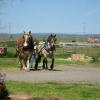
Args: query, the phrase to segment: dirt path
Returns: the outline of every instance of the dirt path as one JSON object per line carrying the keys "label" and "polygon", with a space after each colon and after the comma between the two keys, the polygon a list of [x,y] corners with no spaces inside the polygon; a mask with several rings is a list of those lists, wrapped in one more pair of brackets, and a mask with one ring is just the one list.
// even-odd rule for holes
{"label": "dirt path", "polygon": [[42,82],[47,82],[51,81],[60,82],[71,82],[75,83],[80,82],[98,83],[100,83],[100,68],[88,67],[89,68],[83,67],[85,68],[81,67],[77,67],[79,68],[67,66],[56,66],[55,70],[54,71],[44,70],[32,71],[28,72],[22,71],[6,72],[6,80],[22,81],[27,82],[31,82],[35,83]]}

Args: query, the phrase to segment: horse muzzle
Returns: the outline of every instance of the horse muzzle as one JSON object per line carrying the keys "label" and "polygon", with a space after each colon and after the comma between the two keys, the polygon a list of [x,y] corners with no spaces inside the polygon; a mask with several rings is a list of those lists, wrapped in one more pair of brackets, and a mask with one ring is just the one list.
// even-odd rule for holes
{"label": "horse muzzle", "polygon": [[23,46],[24,47],[28,47],[28,43],[24,43]]}

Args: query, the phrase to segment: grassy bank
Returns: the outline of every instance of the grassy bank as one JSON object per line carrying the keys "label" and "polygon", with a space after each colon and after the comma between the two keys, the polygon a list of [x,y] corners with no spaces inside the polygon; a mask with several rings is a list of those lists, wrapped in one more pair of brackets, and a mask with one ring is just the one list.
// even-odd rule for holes
{"label": "grassy bank", "polygon": [[[7,89],[8,89],[11,94],[17,94],[15,93],[22,94],[20,93],[25,94],[27,94],[36,96],[41,97],[48,97],[52,96],[60,98],[60,100],[100,100],[100,85],[98,84],[88,84],[82,83],[78,84],[66,83],[62,84],[64,83],[53,83],[55,82],[41,83],[34,84],[30,83],[18,82],[7,81],[9,82],[6,82]],[[44,99],[43,99],[41,100],[46,100]]]}

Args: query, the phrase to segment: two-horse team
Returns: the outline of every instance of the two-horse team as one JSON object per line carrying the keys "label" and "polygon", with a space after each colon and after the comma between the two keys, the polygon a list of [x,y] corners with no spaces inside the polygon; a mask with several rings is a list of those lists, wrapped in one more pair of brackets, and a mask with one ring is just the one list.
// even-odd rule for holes
{"label": "two-horse team", "polygon": [[20,37],[16,39],[16,52],[18,56],[20,65],[20,68],[23,70],[29,71],[31,66],[32,60],[33,57],[35,60],[34,69],[37,70],[38,68],[38,64],[41,60],[42,58],[43,63],[42,68],[44,69],[48,69],[48,59],[47,59],[48,57],[51,58],[52,62],[50,66],[50,69],[53,70],[54,66],[54,55],[56,48],[55,50],[56,39],[56,35],[51,34],[47,39],[45,42],[41,43],[40,42],[36,43],[35,42],[33,39],[33,37],[31,31],[29,32],[24,32]]}

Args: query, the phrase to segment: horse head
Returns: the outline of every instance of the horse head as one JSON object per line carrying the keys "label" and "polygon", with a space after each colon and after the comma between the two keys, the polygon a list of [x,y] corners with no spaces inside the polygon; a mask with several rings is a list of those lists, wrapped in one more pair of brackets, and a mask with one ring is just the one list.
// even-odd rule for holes
{"label": "horse head", "polygon": [[33,40],[32,36],[31,31],[27,32],[24,32],[23,37],[24,43],[23,44],[24,49],[25,48],[29,47],[33,45]]}
{"label": "horse head", "polygon": [[48,42],[50,47],[53,48],[55,48],[56,40],[56,34],[54,35],[52,34],[48,37],[47,42]]}

